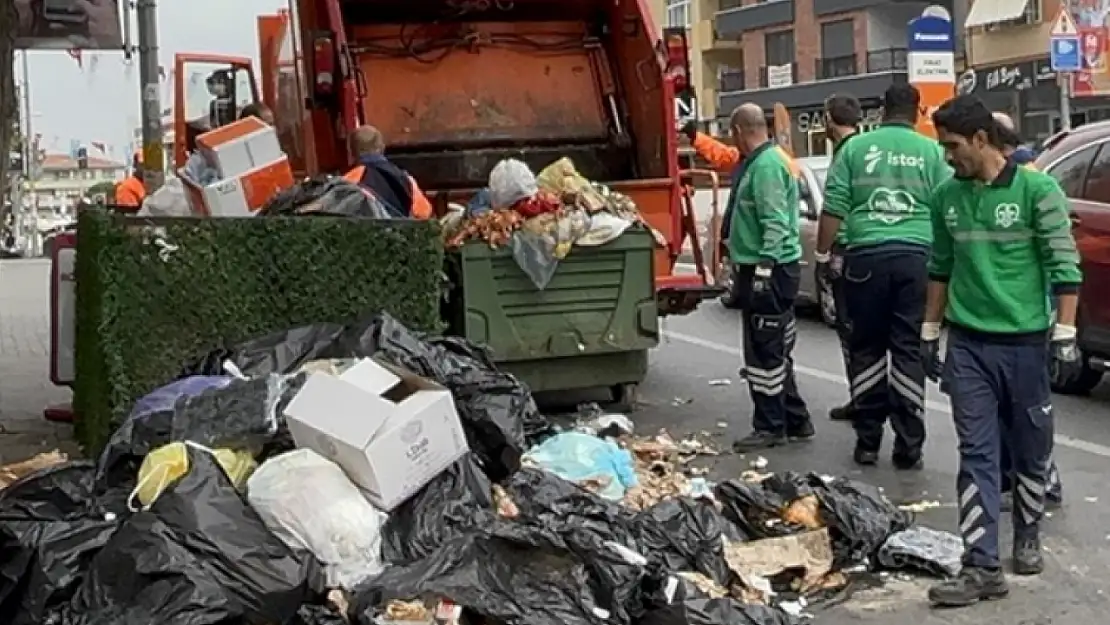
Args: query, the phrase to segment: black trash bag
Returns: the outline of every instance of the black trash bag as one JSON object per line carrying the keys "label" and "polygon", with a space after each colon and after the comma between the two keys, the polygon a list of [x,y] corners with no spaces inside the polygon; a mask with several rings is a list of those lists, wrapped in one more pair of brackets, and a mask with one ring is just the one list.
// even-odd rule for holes
{"label": "black trash bag", "polygon": [[648,612],[638,625],[797,625],[800,621],[781,610],[767,606],[755,604],[744,604],[734,599],[728,598],[707,599],[703,598],[694,598]]}
{"label": "black trash bag", "polygon": [[774,475],[761,482],[755,483],[739,479],[734,479],[718,484],[714,491],[716,499],[721,503],[723,516],[737,527],[747,541],[790,535],[805,531],[805,527],[781,522],[781,511],[799,494],[789,481]]}
{"label": "black trash bag", "polygon": [[176,625],[224,625],[231,623],[267,624],[288,622],[319,586],[320,565],[310,555],[294,553],[269,531],[236,490],[212,456],[189,447],[190,471],[160,495],[149,510],[132,515],[93,559],[83,584],[71,601],[67,625],[148,625],[152,623],[172,623]]}
{"label": "black trash bag", "polygon": [[676,571],[696,571],[727,587],[734,576],[725,560],[723,538],[726,534],[726,527],[732,524],[708,501],[686,498],[676,498],[662,501],[638,514],[635,521],[640,543],[649,561],[665,570]]}
{"label": "black trash bag", "polygon": [[377,625],[375,619],[390,599],[409,600],[420,597],[444,597],[492,622],[508,625],[610,625],[621,622],[607,617],[606,607],[596,598],[591,588],[589,567],[555,533],[531,524],[497,520],[485,529],[459,536],[443,544],[425,559],[406,565],[387,567],[382,574],[363,583],[355,589],[349,612],[351,621],[360,625]]}
{"label": "black trash bag", "polygon": [[431,481],[416,494],[391,512],[381,531],[383,561],[392,564],[407,564],[427,556],[444,543],[470,531],[490,523],[494,514],[491,493],[492,486],[472,455],[468,454]]}
{"label": "black trash bag", "polygon": [[307,363],[317,359],[351,357],[356,355],[345,353],[342,339],[347,329],[343,324],[319,323],[273,333],[253,339],[237,346],[217,348],[186,366],[179,377],[202,375],[219,375],[224,373],[223,364],[228,361],[232,362],[245,374],[251,377],[259,377],[277,373],[282,374],[291,374]]}
{"label": "black trash bag", "polygon": [[404,216],[397,213],[391,212],[376,196],[363,189],[360,185],[348,181],[341,177],[320,175],[305,180],[279,193],[263,206],[259,212],[260,216],[338,216],[388,219]]}
{"label": "black trash bag", "polygon": [[[612,613],[612,622],[626,622],[639,616],[643,611],[645,581],[654,575],[665,576],[664,572],[650,566],[649,555],[638,541],[633,514],[622,506],[604,499],[552,473],[534,469],[522,469],[505,483],[506,491],[519,510],[519,520],[533,524],[557,535],[578,558],[587,565],[590,575],[590,584],[596,598],[605,609]],[[615,546],[627,551],[620,553]]]}
{"label": "black trash bag", "polygon": [[[38,471],[0,491],[0,623],[7,625],[29,625],[47,622],[48,616],[65,605],[81,583],[89,562],[104,546],[122,522],[120,516],[104,507],[94,496],[95,466],[90,462],[71,462]],[[118,500],[127,499],[124,492]]]}
{"label": "black trash bag", "polygon": [[141,464],[149,452],[173,441],[187,440],[212,448],[248,449],[258,453],[267,445],[278,439],[282,428],[281,407],[289,401],[298,387],[293,379],[285,376],[272,375],[248,380],[234,380],[222,387],[209,388],[196,394],[181,397],[171,410],[135,415],[113,433],[98,462],[98,482],[101,488],[129,488],[133,486]]}
{"label": "black trash bag", "polygon": [[876,556],[889,537],[910,527],[914,521],[912,513],[899,509],[886,499],[877,487],[845,478],[837,478],[828,483],[820,475],[812,474],[807,478],[820,503],[822,519],[829,529],[834,558],[834,567],[842,568],[868,560]]}
{"label": "black trash bag", "polygon": [[284,625],[349,625],[343,616],[330,607],[319,605],[307,604],[302,606],[298,610],[292,621]]}
{"label": "black trash bag", "polygon": [[333,324],[317,324],[268,335],[229,349],[223,348],[200,359],[183,372],[188,375],[214,374],[222,371],[222,361],[230,359],[248,376],[255,377],[273,373],[291,373],[304,364],[315,359],[378,357],[439,383],[452,392],[471,448],[481,461],[483,469],[494,481],[500,481],[518,470],[521,456],[527,447],[553,431],[551,425],[539,412],[526,386],[511,375],[498,370],[485,350],[463,339],[452,337],[434,337],[411,331],[387,314],[383,313],[366,321],[353,324],[344,330]]}

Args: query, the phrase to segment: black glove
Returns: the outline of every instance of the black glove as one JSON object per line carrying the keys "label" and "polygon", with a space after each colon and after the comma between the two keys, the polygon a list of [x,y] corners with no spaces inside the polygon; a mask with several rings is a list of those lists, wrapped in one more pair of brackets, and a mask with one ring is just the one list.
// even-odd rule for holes
{"label": "black glove", "polygon": [[1052,377],[1060,384],[1066,384],[1078,379],[1082,374],[1083,364],[1077,343],[1077,333],[1074,327],[1057,324],[1053,330],[1051,339]]}
{"label": "black glove", "polygon": [[698,130],[698,125],[696,121],[690,120],[683,124],[680,129],[680,133],[686,136],[691,141],[695,140]]}
{"label": "black glove", "polygon": [[943,364],[940,353],[940,322],[927,322],[922,324],[921,336],[922,340],[922,360],[927,378],[936,381],[940,381],[943,369]]}

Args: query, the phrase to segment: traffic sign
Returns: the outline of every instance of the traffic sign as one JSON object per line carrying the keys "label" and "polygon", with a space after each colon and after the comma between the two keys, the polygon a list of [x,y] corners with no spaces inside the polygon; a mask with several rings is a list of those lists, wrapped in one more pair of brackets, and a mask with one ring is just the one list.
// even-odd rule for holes
{"label": "traffic sign", "polygon": [[1051,69],[1056,72],[1079,72],[1082,68],[1079,40],[1079,36],[1052,36],[1050,42],[1050,61]]}
{"label": "traffic sign", "polygon": [[1052,37],[1078,37],[1079,33],[1075,22],[1065,5],[1059,11],[1055,19],[1053,27],[1050,33]]}

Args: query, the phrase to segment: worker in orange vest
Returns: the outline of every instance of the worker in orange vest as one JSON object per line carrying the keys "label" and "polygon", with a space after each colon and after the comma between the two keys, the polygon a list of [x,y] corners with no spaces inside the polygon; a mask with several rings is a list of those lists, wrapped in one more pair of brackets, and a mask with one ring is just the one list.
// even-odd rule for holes
{"label": "worker in orange vest", "polygon": [[114,193],[115,197],[114,204],[124,212],[138,212],[147,194],[143,180],[143,162],[141,152],[136,152],[133,157],[131,174],[116,185]]}
{"label": "worker in orange vest", "polygon": [[384,157],[385,143],[381,132],[369,125],[360,127],[353,132],[350,139],[352,151],[358,155],[358,165],[353,168],[343,177],[347,180],[360,185],[373,194],[384,205],[391,215],[398,217],[409,217],[420,220],[427,220],[433,215],[432,206],[415,181],[411,176]]}

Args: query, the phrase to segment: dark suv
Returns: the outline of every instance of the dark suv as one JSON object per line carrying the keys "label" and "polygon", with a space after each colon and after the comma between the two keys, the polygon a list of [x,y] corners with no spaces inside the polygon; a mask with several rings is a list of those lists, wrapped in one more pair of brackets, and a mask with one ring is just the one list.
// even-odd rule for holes
{"label": "dark suv", "polygon": [[1080,295],[1078,320],[1079,344],[1085,360],[1084,373],[1079,379],[1067,384],[1053,379],[1053,390],[1067,394],[1084,394],[1093,389],[1101,380],[1105,371],[1110,370],[1110,122],[1097,122],[1055,135],[1046,141],[1035,166],[1056,178],[1071,201],[1073,231],[1082,260],[1083,282]]}

